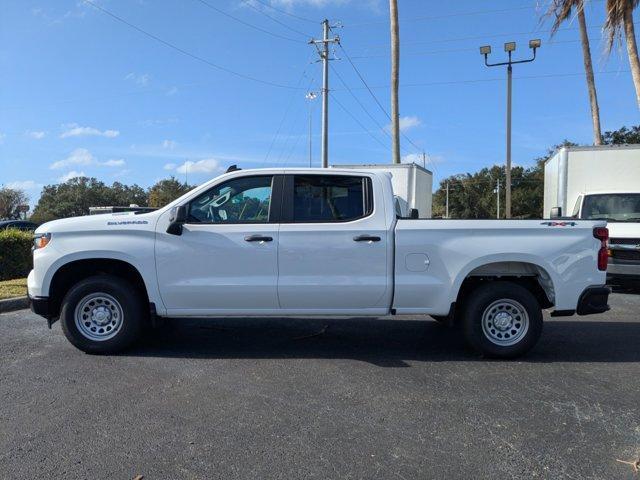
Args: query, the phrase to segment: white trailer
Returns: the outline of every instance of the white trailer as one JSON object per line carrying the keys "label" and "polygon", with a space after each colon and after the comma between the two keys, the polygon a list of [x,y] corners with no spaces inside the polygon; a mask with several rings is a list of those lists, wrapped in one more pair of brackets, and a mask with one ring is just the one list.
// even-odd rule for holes
{"label": "white trailer", "polygon": [[431,218],[432,214],[432,195],[433,175],[431,171],[421,166],[414,163],[407,163],[405,164],[377,164],[355,165],[336,165],[335,168],[342,168],[362,170],[373,170],[387,172],[391,174],[391,179],[394,195],[396,198],[396,207],[402,217],[409,217],[412,209],[418,210],[418,218]]}
{"label": "white trailer", "polygon": [[561,207],[561,216],[569,216],[573,214],[578,198],[581,194],[592,192],[640,192],[640,145],[615,145],[613,146],[575,147],[562,147],[550,158],[545,162],[544,171],[544,204],[543,217],[550,218],[552,208]]}
{"label": "white trailer", "polygon": [[609,249],[608,280],[612,285],[640,287],[640,145],[621,145],[619,146],[577,147],[562,148],[545,163],[544,216],[553,217],[569,217],[586,220],[606,220],[609,231]]}

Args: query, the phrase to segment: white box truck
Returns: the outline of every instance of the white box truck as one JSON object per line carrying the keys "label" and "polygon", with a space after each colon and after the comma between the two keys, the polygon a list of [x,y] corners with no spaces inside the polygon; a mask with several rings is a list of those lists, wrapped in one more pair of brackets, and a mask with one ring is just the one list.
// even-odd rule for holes
{"label": "white box truck", "polygon": [[414,163],[407,163],[405,164],[377,164],[355,165],[336,165],[335,168],[342,168],[362,170],[362,171],[371,170],[387,172],[391,174],[391,181],[396,202],[395,205],[397,213],[402,217],[411,217],[413,209],[417,211],[417,218],[431,218],[432,214],[432,193],[433,175],[431,171],[421,166]]}
{"label": "white box truck", "polygon": [[610,283],[614,285],[640,285],[640,145],[616,145],[592,147],[562,147],[545,163],[544,174],[544,217],[567,217],[592,220],[607,220],[610,233],[609,258],[608,274]]}

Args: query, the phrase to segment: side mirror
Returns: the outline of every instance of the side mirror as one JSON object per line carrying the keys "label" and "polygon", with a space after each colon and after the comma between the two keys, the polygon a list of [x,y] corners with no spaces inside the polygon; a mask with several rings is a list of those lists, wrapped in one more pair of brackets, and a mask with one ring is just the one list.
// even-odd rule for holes
{"label": "side mirror", "polygon": [[550,218],[553,219],[557,219],[562,217],[562,207],[552,207],[550,213]]}
{"label": "side mirror", "polygon": [[409,218],[412,219],[419,219],[419,213],[418,209],[412,208],[409,211]]}
{"label": "side mirror", "polygon": [[167,229],[167,233],[174,235],[182,235],[182,225],[186,222],[187,216],[187,211],[186,206],[178,206],[173,209],[169,221],[170,221],[169,225]]}

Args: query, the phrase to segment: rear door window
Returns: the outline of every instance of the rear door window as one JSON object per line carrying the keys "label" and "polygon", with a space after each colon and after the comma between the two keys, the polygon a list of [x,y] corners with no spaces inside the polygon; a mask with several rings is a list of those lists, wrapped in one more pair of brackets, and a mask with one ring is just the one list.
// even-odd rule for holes
{"label": "rear door window", "polygon": [[365,217],[371,214],[373,210],[371,183],[369,177],[341,175],[295,175],[293,182],[293,223],[346,222]]}

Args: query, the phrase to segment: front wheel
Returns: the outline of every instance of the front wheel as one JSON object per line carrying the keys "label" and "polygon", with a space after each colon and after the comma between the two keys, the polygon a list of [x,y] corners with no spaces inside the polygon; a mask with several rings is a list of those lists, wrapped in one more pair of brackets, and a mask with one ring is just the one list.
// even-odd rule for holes
{"label": "front wheel", "polygon": [[99,275],[82,280],[70,289],[63,301],[60,318],[63,332],[69,341],[80,350],[89,353],[114,353],[122,350],[131,345],[138,337],[142,329],[145,317],[143,304],[139,292],[126,280],[108,275]]}
{"label": "front wheel", "polygon": [[525,288],[517,284],[504,281],[494,281],[481,286],[471,292],[465,306],[463,316],[463,329],[466,340],[476,350],[486,356],[497,358],[514,358],[522,355],[529,351],[537,342],[542,332],[543,323],[541,307],[533,294]]}

